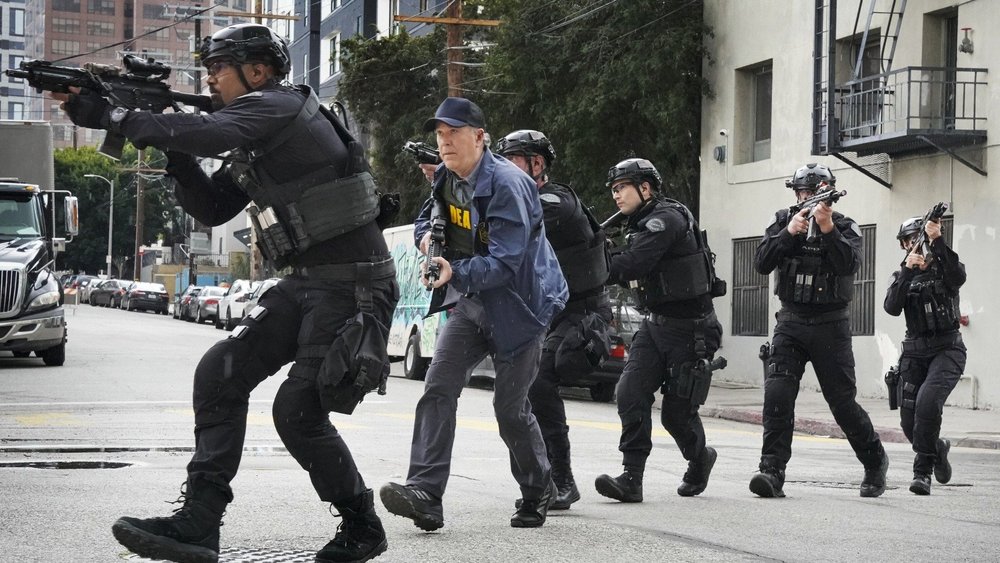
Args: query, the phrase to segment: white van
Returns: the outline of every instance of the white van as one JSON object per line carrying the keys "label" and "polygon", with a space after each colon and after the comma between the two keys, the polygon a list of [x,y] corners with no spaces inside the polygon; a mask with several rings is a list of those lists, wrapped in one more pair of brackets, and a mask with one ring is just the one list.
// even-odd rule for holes
{"label": "white van", "polygon": [[400,298],[393,315],[387,346],[389,359],[403,359],[404,374],[408,379],[422,380],[434,351],[438,334],[446,319],[447,313],[443,312],[425,318],[430,302],[432,292],[427,290],[420,281],[421,265],[425,258],[414,244],[414,225],[409,225],[390,228],[383,231],[388,248],[395,262],[397,279],[400,289]]}

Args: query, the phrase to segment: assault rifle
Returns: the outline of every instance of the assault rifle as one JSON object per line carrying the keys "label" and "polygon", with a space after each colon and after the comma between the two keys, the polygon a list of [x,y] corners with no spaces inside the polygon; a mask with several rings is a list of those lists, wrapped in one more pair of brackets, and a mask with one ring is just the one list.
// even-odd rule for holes
{"label": "assault rifle", "polygon": [[939,202],[927,212],[920,223],[918,232],[914,240],[913,245],[907,255],[914,252],[916,249],[920,249],[919,254],[923,256],[927,256],[929,249],[925,227],[928,222],[933,222],[938,223],[947,211],[950,205],[945,202]]}
{"label": "assault rifle", "polygon": [[[172,68],[151,58],[144,59],[131,55],[124,55],[123,68],[110,65],[87,63],[81,68],[57,66],[51,62],[42,60],[22,61],[17,69],[9,69],[4,72],[10,77],[24,79],[38,92],[47,91],[59,93],[70,93],[70,87],[78,87],[85,91],[96,92],[114,106],[160,113],[168,107],[180,112],[180,104],[193,106],[205,112],[212,112],[211,97],[194,94],[184,94],[171,90],[167,82]],[[109,131],[100,149],[102,153],[115,159],[120,159],[125,140],[124,136]]]}
{"label": "assault rifle", "polygon": [[809,218],[808,229],[806,237],[807,242],[812,243],[816,241],[818,237],[815,216],[814,218],[815,208],[821,203],[826,203],[831,205],[847,194],[847,190],[837,191],[831,188],[827,188],[818,192],[813,196],[803,201],[789,207],[790,215],[794,215],[805,209],[810,209]]}
{"label": "assault rifle", "polygon": [[436,165],[442,163],[438,150],[433,148],[427,143],[416,141],[407,141],[402,148],[404,152],[409,154],[421,164],[431,164]]}
{"label": "assault rifle", "polygon": [[[445,241],[445,231],[446,225],[445,208],[443,202],[435,199],[433,205],[430,220],[430,237],[426,261],[426,277],[428,281],[432,283],[438,280],[440,273],[440,267],[432,258],[443,256],[443,249]],[[428,290],[433,289],[428,286]]]}

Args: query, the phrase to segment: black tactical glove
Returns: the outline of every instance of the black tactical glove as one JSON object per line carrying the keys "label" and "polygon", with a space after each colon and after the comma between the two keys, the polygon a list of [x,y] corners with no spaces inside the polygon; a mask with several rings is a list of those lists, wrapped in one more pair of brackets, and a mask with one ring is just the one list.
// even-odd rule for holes
{"label": "black tactical glove", "polygon": [[111,105],[100,95],[90,92],[71,95],[65,105],[66,113],[73,123],[82,127],[94,129],[107,129],[110,125],[110,117]]}

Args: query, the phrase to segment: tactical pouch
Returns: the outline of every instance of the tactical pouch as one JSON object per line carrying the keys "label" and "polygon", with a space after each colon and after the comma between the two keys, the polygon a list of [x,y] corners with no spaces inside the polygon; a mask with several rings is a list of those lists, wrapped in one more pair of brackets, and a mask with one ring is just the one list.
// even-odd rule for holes
{"label": "tactical pouch", "polygon": [[376,317],[364,311],[358,313],[341,328],[318,371],[317,385],[322,407],[328,411],[351,414],[368,393],[376,389],[383,396],[390,369],[384,334],[388,332]]}
{"label": "tactical pouch", "polygon": [[692,362],[686,362],[670,368],[668,379],[663,389],[663,393],[673,395],[682,398],[689,399],[692,406],[700,406],[706,401],[711,382],[712,368],[708,361],[703,358]]}
{"label": "tactical pouch", "polygon": [[569,381],[586,376],[593,372],[610,354],[611,345],[608,324],[597,312],[590,312],[579,321],[571,324],[557,350],[555,357],[555,370],[560,379]]}

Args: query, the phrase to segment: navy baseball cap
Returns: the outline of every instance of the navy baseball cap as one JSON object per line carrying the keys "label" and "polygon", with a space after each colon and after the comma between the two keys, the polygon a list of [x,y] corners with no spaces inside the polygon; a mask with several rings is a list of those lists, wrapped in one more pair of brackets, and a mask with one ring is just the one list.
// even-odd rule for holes
{"label": "navy baseball cap", "polygon": [[448,97],[438,107],[434,117],[427,120],[424,125],[424,132],[431,132],[436,128],[439,121],[454,127],[469,126],[477,128],[485,128],[485,120],[484,115],[480,107],[468,99],[455,97]]}

